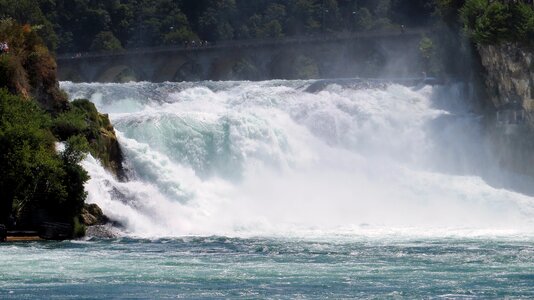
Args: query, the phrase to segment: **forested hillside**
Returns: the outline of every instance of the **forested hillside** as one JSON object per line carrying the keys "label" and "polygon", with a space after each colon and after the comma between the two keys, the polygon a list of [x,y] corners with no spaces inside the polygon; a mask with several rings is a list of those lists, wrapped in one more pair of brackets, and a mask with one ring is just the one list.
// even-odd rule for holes
{"label": "forested hillside", "polygon": [[402,25],[409,27],[426,25],[430,23],[433,16],[434,6],[433,1],[421,0],[247,0],[58,0],[0,0],[0,17],[13,17],[20,23],[41,24],[40,33],[46,40],[50,48],[59,52],[74,52],[110,50],[160,45],[182,44],[186,41],[198,40],[212,42],[222,40],[283,37],[288,36],[323,34],[331,32],[346,32],[390,28],[398,28]]}

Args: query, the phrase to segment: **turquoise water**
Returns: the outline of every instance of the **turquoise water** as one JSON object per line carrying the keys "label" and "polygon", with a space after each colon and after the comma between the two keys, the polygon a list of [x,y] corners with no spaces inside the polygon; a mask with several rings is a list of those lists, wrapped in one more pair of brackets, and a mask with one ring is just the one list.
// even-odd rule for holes
{"label": "turquoise water", "polygon": [[[61,83],[71,98],[88,98],[113,121],[125,158],[129,181],[118,181],[90,156],[81,163],[92,177],[86,185],[89,203],[97,203],[110,218],[122,224],[118,239],[0,245],[0,298],[272,298],[276,299],[405,298],[534,298],[534,200],[531,179],[504,171],[491,151],[482,116],[474,115],[463,85],[409,87],[393,84],[356,86],[331,84],[310,93],[315,81],[272,81],[258,82],[136,83],[117,84]],[[530,196],[517,190],[531,190]]]}
{"label": "turquoise water", "polygon": [[312,239],[250,238],[246,239],[219,237],[189,237],[185,238],[146,240],[125,238],[109,240],[102,240],[0,244],[0,299],[53,298],[65,299],[74,298],[271,298],[275,299],[314,298],[471,298],[534,297],[534,244],[532,239],[472,238],[363,238],[334,240]]}

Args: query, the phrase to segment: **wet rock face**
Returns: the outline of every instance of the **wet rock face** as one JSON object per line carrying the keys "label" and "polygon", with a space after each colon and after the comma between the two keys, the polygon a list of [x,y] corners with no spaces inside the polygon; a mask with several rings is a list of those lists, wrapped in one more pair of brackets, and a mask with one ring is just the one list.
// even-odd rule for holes
{"label": "wet rock face", "polygon": [[123,166],[124,157],[118,141],[116,135],[114,128],[111,123],[107,114],[98,114],[100,123],[99,133],[93,140],[89,140],[90,144],[94,151],[93,151],[105,167],[110,171],[118,178],[122,180],[126,180],[126,175]]}
{"label": "wet rock face", "polygon": [[[482,64],[486,69],[486,83],[492,104],[498,110],[508,107],[516,107],[525,111],[530,116],[534,111],[534,53],[516,44],[502,44],[500,45],[480,45],[478,48],[480,55]],[[529,125],[534,128],[534,123]]]}
{"label": "wet rock face", "polygon": [[509,43],[497,45],[479,45],[478,49],[482,64],[486,70],[485,78],[489,104],[495,109],[495,115],[488,115],[491,124],[490,131],[490,137],[493,143],[495,156],[501,166],[506,169],[529,176],[534,177],[534,156],[532,152],[534,146],[534,51],[528,49],[516,44]]}
{"label": "wet rock face", "polygon": [[96,225],[87,227],[86,236],[90,238],[97,238],[104,239],[117,238],[121,236],[121,232],[116,228],[111,225],[107,224],[108,225]]}
{"label": "wet rock face", "polygon": [[81,135],[85,137],[89,145],[91,154],[100,161],[105,168],[112,173],[119,179],[126,179],[122,164],[123,160],[123,155],[114,128],[111,123],[108,115],[99,113],[94,104],[86,99],[76,99],[69,103],[69,110],[59,117],[55,122],[53,129],[54,134],[61,140],[67,140],[70,136]]}
{"label": "wet rock face", "polygon": [[87,226],[102,225],[108,222],[109,220],[103,213],[100,207],[96,204],[85,204],[80,216],[82,223]]}

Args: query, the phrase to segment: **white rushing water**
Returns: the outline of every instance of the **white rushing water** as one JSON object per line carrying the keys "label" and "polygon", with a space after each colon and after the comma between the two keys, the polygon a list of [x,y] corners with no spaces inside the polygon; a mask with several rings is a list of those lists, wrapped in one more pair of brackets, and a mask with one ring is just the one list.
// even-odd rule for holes
{"label": "white rushing water", "polygon": [[387,234],[505,234],[531,234],[534,217],[534,198],[487,184],[480,174],[491,174],[495,179],[502,173],[488,151],[481,133],[480,118],[472,113],[462,97],[460,86],[411,88],[393,84],[382,87],[344,87],[333,84],[318,92],[310,93],[305,90],[313,82],[303,81],[248,82],[88,84],[61,83],[72,98],[88,97],[102,111],[108,113],[116,128],[130,174],[130,182],[118,182],[90,156],[83,164],[90,174],[88,201],[99,204],[106,214],[122,223],[127,233],[135,236],[152,237],[189,235],[226,235],[237,236],[293,234],[297,235],[318,234],[378,235]]}

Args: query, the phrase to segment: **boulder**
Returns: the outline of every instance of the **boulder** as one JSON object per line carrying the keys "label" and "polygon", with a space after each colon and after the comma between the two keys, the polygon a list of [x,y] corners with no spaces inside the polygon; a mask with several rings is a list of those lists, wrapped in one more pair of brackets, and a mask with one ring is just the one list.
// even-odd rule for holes
{"label": "boulder", "polygon": [[103,239],[116,238],[121,236],[120,231],[119,229],[115,227],[111,224],[108,224],[104,225],[96,225],[87,227],[86,236],[90,238],[101,238]]}
{"label": "boulder", "polygon": [[100,207],[96,204],[85,204],[83,209],[82,210],[80,218],[83,224],[87,226],[101,225],[106,224],[109,220],[103,213]]}

